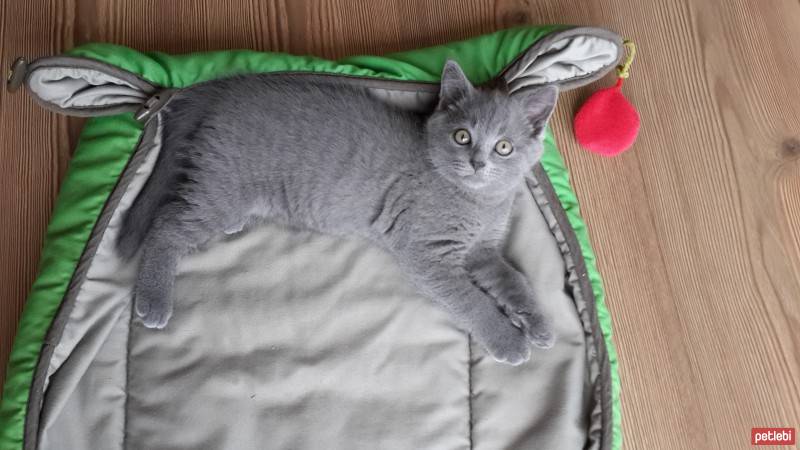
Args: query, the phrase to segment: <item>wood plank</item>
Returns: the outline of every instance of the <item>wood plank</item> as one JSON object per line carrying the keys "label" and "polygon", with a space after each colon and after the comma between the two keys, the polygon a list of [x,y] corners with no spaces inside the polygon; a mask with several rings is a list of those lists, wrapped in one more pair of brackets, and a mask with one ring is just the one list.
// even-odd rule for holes
{"label": "wood plank", "polygon": [[[47,113],[23,93],[8,94],[3,87],[0,91],[0,189],[0,296],[0,378],[5,380],[6,364],[24,301],[35,276],[44,233],[62,177],[66,169],[71,150],[66,118]],[[33,56],[58,52],[65,44],[65,8],[58,1],[37,0],[26,2],[0,2],[0,61],[5,71],[17,56]]]}
{"label": "wood plank", "polygon": [[[615,159],[602,159],[577,148],[569,121],[580,103],[607,80],[563,95],[554,121],[556,135],[572,174],[604,277],[620,352],[626,448],[747,448],[752,426],[796,426],[800,420],[800,139],[800,76],[800,3],[790,0],[759,2],[740,0],[666,0],[661,2],[550,0],[401,1],[311,0],[140,1],[126,0],[12,0],[0,3],[0,60],[6,68],[15,55],[49,55],[89,40],[109,41],[146,50],[181,52],[236,48],[307,53],[332,58],[361,53],[380,53],[427,46],[524,23],[571,23],[604,26],[638,41],[640,52],[624,91],[642,112],[643,130],[634,150]],[[11,95],[0,89],[0,237],[0,360],[5,363],[24,299],[35,275],[43,234],[81,122],[46,113],[23,94]]]}
{"label": "wood plank", "polygon": [[[596,18],[638,41],[640,53],[624,91],[640,109],[644,127],[635,151],[608,162],[578,149],[568,126],[558,127],[558,137],[566,154],[605,277],[622,360],[623,406],[628,444],[635,448],[747,448],[750,427],[797,423],[800,416],[797,321],[800,316],[796,228],[797,208],[796,149],[799,80],[788,68],[798,60],[797,42],[800,7],[797,2],[724,2],[693,2],[649,3],[647,8],[624,7],[618,2],[601,2]],[[589,89],[582,89],[563,100],[557,120],[564,125]],[[583,10],[564,8],[570,22],[580,21]]]}

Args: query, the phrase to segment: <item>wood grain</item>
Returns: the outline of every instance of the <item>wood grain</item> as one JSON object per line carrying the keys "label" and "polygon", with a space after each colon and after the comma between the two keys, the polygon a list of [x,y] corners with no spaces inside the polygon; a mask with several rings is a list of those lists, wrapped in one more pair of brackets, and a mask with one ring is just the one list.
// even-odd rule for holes
{"label": "wood grain", "polygon": [[[602,83],[564,94],[553,123],[581,203],[604,277],[620,355],[626,447],[636,449],[713,449],[748,448],[751,426],[800,426],[800,133],[800,4],[795,0],[666,0],[661,2],[532,0],[406,1],[309,0],[141,1],[126,0],[7,0],[0,4],[0,60],[5,69],[16,55],[48,55],[89,40],[109,41],[142,49],[181,52],[236,48],[306,53],[332,58],[359,53],[380,53],[436,44],[523,23],[572,23],[609,27],[637,41],[640,51],[624,91],[642,113],[643,129],[634,150],[614,159],[602,159],[579,149],[572,136],[570,119],[578,105]],[[0,325],[0,361],[6,361],[22,306],[34,277],[44,231],[81,122],[44,112],[23,94],[0,92]]]}

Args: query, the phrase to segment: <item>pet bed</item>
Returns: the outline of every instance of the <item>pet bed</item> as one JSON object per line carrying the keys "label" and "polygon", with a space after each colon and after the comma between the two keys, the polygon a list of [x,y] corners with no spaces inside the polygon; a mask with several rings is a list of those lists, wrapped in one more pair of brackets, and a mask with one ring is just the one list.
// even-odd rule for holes
{"label": "pet bed", "polygon": [[519,190],[506,254],[529,278],[546,310],[554,317],[558,340],[551,350],[535,350],[529,363],[516,367],[495,363],[431,302],[418,296],[385,253],[363,242],[266,225],[220,239],[181,262],[175,290],[175,314],[166,330],[146,329],[132,313],[131,288],[137,264],[120,260],[113,249],[122,218],[151,172],[159,150],[162,129],[158,111],[173,90],[242,72],[303,73],[310,77],[334,77],[369,88],[373,94],[406,109],[425,110],[433,107],[442,66],[447,59],[457,60],[474,83],[487,83],[500,77],[514,90],[553,82],[564,90],[594,81],[615,67],[623,52],[619,36],[598,28],[549,26],[510,29],[456,43],[383,56],[355,56],[336,61],[255,51],[222,51],[182,55],[144,53],[111,44],[86,44],[63,55],[16,63],[9,87],[23,85],[40,104],[57,112],[93,117],[85,125],[49,225],[39,274],[26,305],[13,348],[0,411],[0,448],[5,449],[556,449],[608,449],[621,447],[619,388],[610,319],[604,303],[602,286],[576,198],[551,133],[545,135],[545,155]]}

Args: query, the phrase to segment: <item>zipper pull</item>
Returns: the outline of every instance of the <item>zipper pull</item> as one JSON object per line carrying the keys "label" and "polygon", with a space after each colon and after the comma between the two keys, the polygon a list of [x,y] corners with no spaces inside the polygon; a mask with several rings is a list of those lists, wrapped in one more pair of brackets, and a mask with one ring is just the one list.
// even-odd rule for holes
{"label": "zipper pull", "polygon": [[166,105],[174,93],[176,91],[169,89],[165,89],[152,96],[137,110],[134,116],[136,120],[143,124],[145,124],[162,108]]}
{"label": "zipper pull", "polygon": [[27,74],[28,62],[22,57],[18,57],[12,65],[9,71],[6,83],[7,92],[13,92],[19,89],[23,84]]}

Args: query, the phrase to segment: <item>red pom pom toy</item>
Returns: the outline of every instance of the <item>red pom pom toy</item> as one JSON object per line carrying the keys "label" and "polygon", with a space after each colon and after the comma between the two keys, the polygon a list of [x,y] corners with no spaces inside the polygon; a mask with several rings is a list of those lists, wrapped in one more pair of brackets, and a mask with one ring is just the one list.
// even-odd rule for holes
{"label": "red pom pom toy", "polygon": [[613,87],[603,89],[593,94],[581,107],[574,118],[574,132],[579,143],[587,149],[604,156],[610,157],[618,154],[626,150],[635,142],[640,126],[640,118],[638,112],[622,93],[621,89],[624,79],[628,78],[630,66],[635,55],[635,45],[629,41],[625,41],[624,46],[630,51],[624,65],[617,66],[618,81]]}

